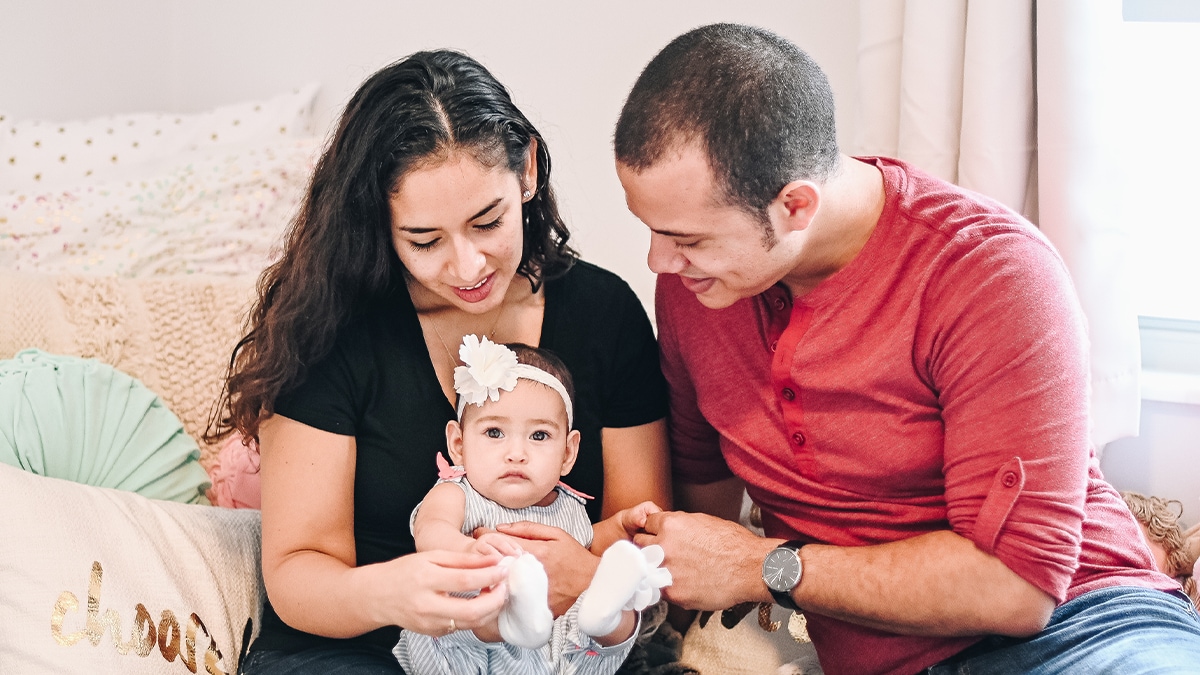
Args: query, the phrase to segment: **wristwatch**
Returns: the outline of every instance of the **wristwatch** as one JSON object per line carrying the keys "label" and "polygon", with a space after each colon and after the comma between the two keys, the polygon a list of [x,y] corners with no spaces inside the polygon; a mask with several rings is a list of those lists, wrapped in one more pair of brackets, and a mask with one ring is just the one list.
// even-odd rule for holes
{"label": "wristwatch", "polygon": [[802,566],[799,551],[807,542],[793,540],[785,542],[770,552],[764,559],[762,565],[762,579],[770,591],[776,603],[786,608],[796,611],[802,611],[793,599],[791,593],[800,582],[802,575]]}

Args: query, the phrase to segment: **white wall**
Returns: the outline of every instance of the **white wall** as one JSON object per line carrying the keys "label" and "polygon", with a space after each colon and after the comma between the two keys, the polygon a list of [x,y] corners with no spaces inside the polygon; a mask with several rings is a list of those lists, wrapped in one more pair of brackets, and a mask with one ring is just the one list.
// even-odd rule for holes
{"label": "white wall", "polygon": [[627,212],[611,160],[611,131],[626,93],[646,62],[673,37],[704,22],[733,21],[765,26],[799,43],[827,70],[838,101],[842,139],[849,139],[856,57],[857,3],[826,0],[756,0],[750,3],[707,0],[573,2],[528,0],[435,2],[280,0],[109,0],[105,2],[0,0],[0,110],[18,118],[39,117],[60,120],[140,111],[196,112],[221,104],[266,97],[312,80],[324,83],[318,104],[321,122],[330,122],[360,82],[377,69],[415,50],[438,47],[458,48],[477,58],[510,88],[515,100],[545,136],[554,160],[554,182],[577,247],[585,257],[624,276],[649,306],[654,281],[643,261],[649,238],[645,229]]}
{"label": "white wall", "polygon": [[[858,3],[840,0],[756,0],[750,4],[715,0],[610,1],[588,3],[522,0],[426,3],[373,0],[200,0],[0,0],[0,111],[18,118],[76,119],[107,114],[147,111],[194,112],[242,100],[263,98],[313,80],[321,81],[320,120],[328,124],[359,83],[372,71],[415,50],[442,46],[461,49],[481,60],[510,88],[517,102],[545,135],[553,153],[555,182],[578,247],[587,258],[626,277],[649,306],[654,282],[643,261],[648,240],[644,228],[627,213],[612,165],[610,135],[623,98],[645,62],[672,37],[692,27],[714,21],[737,21],[765,26],[799,43],[826,69],[838,101],[839,131],[844,144],[850,139],[855,90]],[[1142,436],[1109,445],[1101,465],[1116,487],[1182,500],[1190,523],[1200,519],[1200,407],[1149,402],[1144,412]]]}

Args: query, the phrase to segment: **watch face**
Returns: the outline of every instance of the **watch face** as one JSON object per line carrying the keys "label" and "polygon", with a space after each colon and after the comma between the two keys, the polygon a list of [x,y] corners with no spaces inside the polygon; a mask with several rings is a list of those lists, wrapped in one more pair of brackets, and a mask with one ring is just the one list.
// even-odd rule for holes
{"label": "watch face", "polygon": [[767,555],[762,566],[762,577],[767,586],[773,590],[788,593],[798,584],[801,574],[801,567],[799,558],[796,552],[787,548],[777,548]]}

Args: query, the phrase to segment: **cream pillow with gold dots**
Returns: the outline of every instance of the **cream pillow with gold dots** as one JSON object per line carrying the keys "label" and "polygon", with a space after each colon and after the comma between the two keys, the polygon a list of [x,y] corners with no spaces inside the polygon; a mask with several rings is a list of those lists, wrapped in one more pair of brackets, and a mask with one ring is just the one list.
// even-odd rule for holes
{"label": "cream pillow with gold dots", "polygon": [[181,274],[256,275],[275,257],[286,225],[298,210],[321,145],[317,137],[280,139],[269,143],[230,145],[182,153],[146,177],[76,186],[45,194],[0,195],[0,268],[51,274],[72,273],[141,277]]}
{"label": "cream pillow with gold dots", "polygon": [[145,113],[112,116],[77,121],[17,120],[0,111],[0,194],[42,194],[86,184],[136,176],[141,169],[186,152],[222,146],[314,135],[312,112],[318,85],[311,83],[290,92],[266,100],[238,103],[195,114]]}

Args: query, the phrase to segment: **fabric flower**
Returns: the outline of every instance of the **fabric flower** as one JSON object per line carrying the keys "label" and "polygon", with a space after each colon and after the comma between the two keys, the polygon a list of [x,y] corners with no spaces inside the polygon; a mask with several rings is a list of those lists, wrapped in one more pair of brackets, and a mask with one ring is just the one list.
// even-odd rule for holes
{"label": "fabric flower", "polygon": [[489,398],[493,401],[498,401],[500,390],[509,391],[514,390],[519,376],[513,369],[519,364],[514,352],[506,347],[492,342],[485,336],[481,340],[473,334],[465,336],[459,350],[460,360],[466,365],[456,367],[454,371],[454,388],[466,404],[482,405]]}

